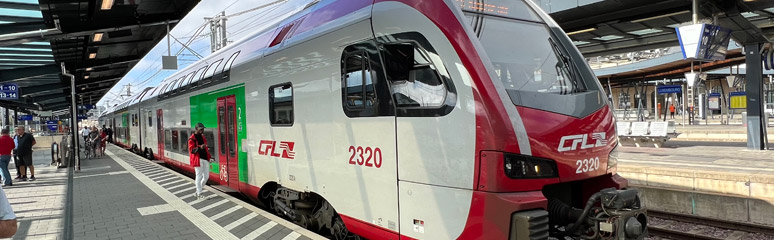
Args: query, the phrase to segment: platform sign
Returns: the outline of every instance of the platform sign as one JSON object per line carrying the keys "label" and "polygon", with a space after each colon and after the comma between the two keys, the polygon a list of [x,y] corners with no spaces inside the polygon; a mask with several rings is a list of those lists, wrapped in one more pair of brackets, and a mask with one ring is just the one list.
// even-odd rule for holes
{"label": "platform sign", "polygon": [[33,116],[31,115],[19,115],[18,118],[19,121],[31,121],[33,120]]}
{"label": "platform sign", "polygon": [[681,94],[682,92],[682,86],[680,85],[661,85],[657,86],[657,93],[660,94],[670,94],[674,93]]}
{"label": "platform sign", "polygon": [[731,30],[722,27],[709,24],[695,24],[676,28],[677,33],[684,59],[692,58],[693,60],[704,61],[725,60],[727,49],[731,35]]}
{"label": "platform sign", "polygon": [[720,100],[721,94],[719,93],[710,93],[708,97],[708,109],[713,110],[719,110],[721,109]]}
{"label": "platform sign", "polygon": [[55,120],[49,120],[47,121],[46,122],[47,128],[52,131],[56,131],[58,130],[58,126],[59,122]]}
{"label": "platform sign", "polygon": [[15,84],[0,84],[0,100],[14,100],[18,99],[19,96],[18,91],[18,86]]}
{"label": "platform sign", "polygon": [[94,109],[95,105],[89,104],[82,104],[84,105],[79,105],[77,106],[77,110],[87,110]]}
{"label": "platform sign", "polygon": [[730,94],[729,92],[730,107],[733,109],[746,109],[747,102],[746,99],[746,93],[744,92],[731,92]]}
{"label": "platform sign", "polygon": [[86,114],[77,114],[77,119],[80,120],[86,119],[88,118]]}

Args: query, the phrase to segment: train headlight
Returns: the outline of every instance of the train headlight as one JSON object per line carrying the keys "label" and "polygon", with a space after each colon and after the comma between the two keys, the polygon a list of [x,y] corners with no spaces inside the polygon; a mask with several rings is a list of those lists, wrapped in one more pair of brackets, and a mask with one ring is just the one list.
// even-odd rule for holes
{"label": "train headlight", "polygon": [[537,178],[551,178],[558,177],[556,169],[556,163],[551,160],[519,155],[505,154],[504,157],[504,169],[507,176],[514,179]]}
{"label": "train headlight", "polygon": [[615,173],[617,170],[617,165],[619,157],[619,152],[617,147],[615,147],[610,153],[608,157],[607,169],[607,173]]}

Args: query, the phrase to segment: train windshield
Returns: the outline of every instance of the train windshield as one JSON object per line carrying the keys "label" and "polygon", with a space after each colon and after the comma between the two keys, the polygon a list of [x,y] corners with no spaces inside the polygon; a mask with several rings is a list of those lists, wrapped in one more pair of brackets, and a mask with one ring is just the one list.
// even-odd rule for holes
{"label": "train windshield", "polygon": [[593,74],[573,46],[567,46],[568,41],[562,41],[558,34],[564,34],[550,28],[544,22],[466,12],[467,21],[473,28],[484,48],[494,68],[496,78],[502,82],[512,101],[516,105],[539,109],[579,117],[583,117],[597,110],[604,104],[603,95],[599,92],[600,86]]}

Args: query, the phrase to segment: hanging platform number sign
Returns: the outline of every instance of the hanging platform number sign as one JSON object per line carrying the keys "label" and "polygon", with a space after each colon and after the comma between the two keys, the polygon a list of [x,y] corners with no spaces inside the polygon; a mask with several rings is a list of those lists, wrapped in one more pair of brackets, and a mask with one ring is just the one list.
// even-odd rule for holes
{"label": "hanging platform number sign", "polygon": [[14,84],[4,84],[0,85],[0,100],[17,100],[19,97],[18,89],[18,85]]}

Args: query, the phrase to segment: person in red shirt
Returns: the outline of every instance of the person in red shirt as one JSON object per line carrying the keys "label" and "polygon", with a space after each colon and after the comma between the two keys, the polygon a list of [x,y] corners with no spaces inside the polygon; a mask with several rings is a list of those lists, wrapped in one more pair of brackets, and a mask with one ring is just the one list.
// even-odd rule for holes
{"label": "person in red shirt", "polygon": [[100,156],[104,156],[104,153],[106,146],[107,135],[104,130],[100,130],[100,139],[99,137],[100,143]]}
{"label": "person in red shirt", "polygon": [[2,176],[3,182],[2,186],[12,186],[12,180],[11,175],[8,169],[8,166],[12,156],[11,153],[15,146],[14,141],[9,135],[10,130],[7,128],[3,128],[0,132],[0,173]]}
{"label": "person in red shirt", "polygon": [[206,139],[203,134],[205,128],[202,123],[197,123],[195,127],[195,132],[188,138],[188,148],[190,152],[189,158],[191,166],[194,167],[196,177],[195,179],[196,191],[194,195],[197,199],[204,198],[202,194],[202,188],[208,182],[210,163],[212,160],[212,156],[210,155]]}

